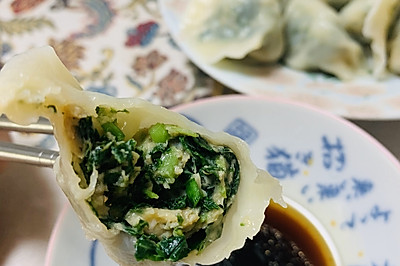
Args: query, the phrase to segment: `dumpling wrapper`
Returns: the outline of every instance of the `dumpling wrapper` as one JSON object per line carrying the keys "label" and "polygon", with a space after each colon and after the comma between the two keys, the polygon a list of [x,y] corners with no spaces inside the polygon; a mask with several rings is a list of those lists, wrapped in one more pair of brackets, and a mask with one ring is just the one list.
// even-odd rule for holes
{"label": "dumpling wrapper", "polygon": [[79,185],[80,179],[75,173],[71,163],[72,154],[75,150],[71,119],[96,115],[95,108],[99,105],[104,105],[117,109],[126,109],[130,112],[125,116],[124,132],[131,136],[141,128],[147,128],[158,122],[173,124],[197,132],[210,142],[216,144],[222,144],[231,148],[238,158],[241,170],[241,180],[235,200],[226,216],[221,237],[213,242],[198,255],[191,253],[181,261],[192,265],[196,263],[211,264],[218,262],[228,257],[232,251],[241,248],[244,244],[247,237],[252,238],[259,230],[264,218],[264,211],[271,199],[278,203],[284,205],[281,195],[282,191],[279,182],[265,171],[257,169],[250,159],[249,150],[246,143],[237,138],[224,133],[214,133],[190,121],[183,116],[179,114],[136,98],[119,99],[98,93],[83,91],[76,80],[72,76],[58,58],[52,48],[48,47],[34,49],[15,57],[4,66],[0,73],[0,113],[6,114],[12,121],[21,124],[29,124],[35,122],[41,116],[48,118],[54,126],[54,133],[59,145],[61,155],[57,158],[54,168],[58,184],[64,192],[78,216],[88,238],[97,239],[102,243],[109,256],[121,265],[168,265],[172,262],[136,261],[134,254],[134,248],[135,238],[116,230],[109,230],[100,221],[94,213],[86,200],[93,193],[97,176],[93,173],[88,188],[82,189]]}
{"label": "dumpling wrapper", "polygon": [[180,33],[178,37],[199,55],[200,59],[207,63],[215,63],[225,58],[238,59],[242,59],[248,55],[257,60],[264,62],[275,62],[280,58],[284,50],[283,25],[281,13],[281,6],[279,0],[255,0],[251,1],[235,0],[222,0],[218,1],[210,0],[185,0],[182,4],[186,6],[181,23]]}
{"label": "dumpling wrapper", "polygon": [[284,60],[289,67],[300,70],[321,70],[331,74],[343,80],[350,80],[367,73],[364,64],[364,55],[361,46],[349,36],[341,24],[337,12],[331,7],[319,0],[289,0],[285,8],[284,15],[287,45],[287,49]]}

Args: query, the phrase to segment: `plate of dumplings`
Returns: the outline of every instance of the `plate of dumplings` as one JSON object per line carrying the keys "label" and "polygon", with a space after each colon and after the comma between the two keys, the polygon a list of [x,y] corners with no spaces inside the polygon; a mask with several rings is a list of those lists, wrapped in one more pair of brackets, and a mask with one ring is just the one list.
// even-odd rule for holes
{"label": "plate of dumplings", "polygon": [[224,85],[242,93],[289,99],[307,103],[347,118],[383,120],[400,118],[400,0],[253,0],[249,1],[235,0],[160,0],[159,4],[162,16],[174,41],[193,63],[206,73]]}

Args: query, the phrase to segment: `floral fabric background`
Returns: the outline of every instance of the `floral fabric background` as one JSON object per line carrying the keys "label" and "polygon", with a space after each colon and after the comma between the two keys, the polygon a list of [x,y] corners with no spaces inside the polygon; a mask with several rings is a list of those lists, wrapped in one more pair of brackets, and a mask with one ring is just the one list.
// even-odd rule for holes
{"label": "floral fabric background", "polygon": [[221,93],[222,88],[216,84],[207,76],[190,63],[186,57],[178,48],[170,37],[158,11],[157,0],[120,0],[116,1],[106,0],[0,0],[0,67],[12,56],[37,46],[51,45],[63,62],[85,89],[100,92],[119,97],[139,97],[149,100],[154,103],[168,107],[198,98]]}

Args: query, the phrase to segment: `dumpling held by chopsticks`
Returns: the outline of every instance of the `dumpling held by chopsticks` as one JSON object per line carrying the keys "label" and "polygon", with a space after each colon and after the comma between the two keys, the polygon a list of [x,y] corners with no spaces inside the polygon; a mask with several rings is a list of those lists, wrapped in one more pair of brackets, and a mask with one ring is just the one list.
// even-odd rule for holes
{"label": "dumpling held by chopsticks", "polygon": [[264,171],[257,169],[251,161],[247,145],[242,141],[225,133],[214,133],[190,121],[179,114],[136,98],[119,99],[101,94],[82,90],[78,83],[67,70],[50,47],[43,47],[15,57],[6,64],[0,73],[0,112],[5,114],[16,123],[27,124],[35,122],[41,115],[52,122],[60,150],[60,155],[54,166],[58,183],[68,198],[79,218],[86,235],[92,239],[99,239],[110,256],[120,265],[147,265],[170,264],[176,262],[208,264],[216,263],[228,257],[233,250],[241,248],[247,238],[252,238],[259,230],[264,218],[264,211],[271,199],[282,204],[281,188],[277,180]]}

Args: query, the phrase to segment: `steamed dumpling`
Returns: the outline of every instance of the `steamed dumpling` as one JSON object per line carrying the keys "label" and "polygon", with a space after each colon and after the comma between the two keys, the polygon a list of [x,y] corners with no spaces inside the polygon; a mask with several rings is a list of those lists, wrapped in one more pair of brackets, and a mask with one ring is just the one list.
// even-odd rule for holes
{"label": "steamed dumpling", "polygon": [[290,0],[285,8],[284,14],[287,45],[287,50],[284,61],[290,67],[301,70],[321,70],[336,76],[340,79],[345,80],[351,79],[363,73],[364,56],[361,46],[351,38],[342,26],[336,11],[324,3],[318,0],[310,0],[306,1],[300,0]]}
{"label": "steamed dumpling", "polygon": [[340,15],[341,20],[347,31],[358,40],[362,42],[370,45],[373,57],[371,68],[374,76],[378,78],[383,78],[387,70],[396,73],[400,73],[400,63],[397,62],[400,57],[400,51],[398,52],[400,45],[400,40],[399,36],[400,27],[394,21],[398,16],[400,1],[396,0],[353,0],[341,10]]}
{"label": "steamed dumpling", "polygon": [[371,39],[371,47],[373,58],[373,75],[377,78],[384,78],[387,68],[387,41],[389,33],[390,28],[400,7],[400,0],[378,0],[380,1],[375,1],[365,20],[362,32],[365,37]]}
{"label": "steamed dumpling", "polygon": [[362,30],[364,25],[365,18],[366,18],[373,5],[376,0],[352,0],[342,9],[341,9],[339,14],[341,23],[348,32],[359,41],[366,44],[370,42],[370,40],[366,38],[363,34]]}
{"label": "steamed dumpling", "polygon": [[247,145],[242,141],[225,133],[210,132],[179,114],[136,98],[119,99],[98,93],[83,91],[50,47],[43,47],[15,57],[4,66],[0,73],[0,112],[16,123],[25,124],[33,123],[41,116],[48,118],[53,124],[55,136],[59,144],[60,154],[54,166],[57,181],[77,214],[88,237],[100,241],[111,258],[121,265],[168,265],[177,260],[192,265],[196,263],[209,264],[216,263],[229,256],[232,251],[243,246],[247,237],[252,238],[259,230],[264,218],[264,211],[271,198],[282,204],[280,183],[264,171],[257,169],[251,161]]}
{"label": "steamed dumpling", "polygon": [[284,49],[284,43],[282,26],[281,7],[279,0],[222,0],[218,1],[212,0],[192,0],[188,1],[184,17],[182,20],[181,30],[179,38],[198,53],[203,61],[210,63],[215,63],[224,58],[241,59],[248,55],[263,62],[276,62],[281,56]]}

